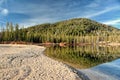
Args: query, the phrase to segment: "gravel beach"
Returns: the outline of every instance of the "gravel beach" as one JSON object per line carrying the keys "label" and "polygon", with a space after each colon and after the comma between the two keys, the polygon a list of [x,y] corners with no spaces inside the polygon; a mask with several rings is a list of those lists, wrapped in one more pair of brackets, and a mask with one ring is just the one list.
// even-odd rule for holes
{"label": "gravel beach", "polygon": [[43,52],[45,49],[44,47],[32,45],[18,45],[4,44],[0,44],[0,80],[81,80],[75,72],[67,66],[64,64],[60,62],[54,60],[50,58],[45,56],[43,53]]}

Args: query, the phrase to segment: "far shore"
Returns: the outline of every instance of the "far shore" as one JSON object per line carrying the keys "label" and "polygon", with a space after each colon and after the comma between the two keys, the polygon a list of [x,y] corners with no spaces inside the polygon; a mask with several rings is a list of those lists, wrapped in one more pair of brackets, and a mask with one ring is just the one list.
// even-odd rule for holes
{"label": "far shore", "polygon": [[31,45],[35,45],[48,47],[56,45],[63,47],[68,46],[84,46],[88,45],[99,46],[114,46],[112,47],[116,46],[120,46],[120,43],[118,42],[112,42],[106,41],[108,42],[102,41],[101,41],[97,43],[70,43],[70,44],[65,42],[55,43],[48,42],[42,43],[34,43],[30,42],[16,41],[3,41],[5,42],[0,42],[0,44],[18,44]]}

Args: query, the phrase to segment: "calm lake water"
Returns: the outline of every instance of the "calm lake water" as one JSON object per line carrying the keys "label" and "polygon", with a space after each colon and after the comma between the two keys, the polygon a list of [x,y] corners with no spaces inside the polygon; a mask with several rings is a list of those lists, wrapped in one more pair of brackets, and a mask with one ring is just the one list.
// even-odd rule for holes
{"label": "calm lake water", "polygon": [[74,67],[79,70],[81,75],[82,73],[83,80],[120,80],[120,58],[119,60],[120,56],[120,47],[104,46],[93,46],[87,45],[89,46],[70,46],[64,47],[56,46],[48,47],[46,50],[45,54],[50,57],[58,60],[68,64],[69,65],[73,67]]}
{"label": "calm lake water", "polygon": [[46,55],[53,58],[64,62],[74,67],[79,68],[89,68],[103,63],[112,61],[119,58],[120,56],[120,47],[104,46],[94,46],[88,45],[86,46],[69,46],[65,47],[55,46],[49,47],[47,48],[45,54],[46,52]]}
{"label": "calm lake water", "polygon": [[99,65],[88,69],[78,69],[83,77],[83,80],[120,80],[120,59],[116,59],[118,60],[114,60],[114,61],[102,64]]}

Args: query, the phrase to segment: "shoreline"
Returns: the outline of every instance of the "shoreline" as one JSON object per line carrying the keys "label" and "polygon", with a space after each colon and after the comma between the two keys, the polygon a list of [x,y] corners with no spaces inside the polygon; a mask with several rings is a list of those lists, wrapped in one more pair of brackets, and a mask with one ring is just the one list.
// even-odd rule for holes
{"label": "shoreline", "polygon": [[67,66],[69,68],[75,73],[78,75],[81,80],[90,80],[85,74],[78,69],[73,67],[68,64],[64,62],[50,57],[44,54],[46,53],[44,51],[42,54],[47,57],[58,62],[62,63],[62,64]]}
{"label": "shoreline", "polygon": [[64,63],[60,61],[56,60],[45,55],[45,52],[42,53],[42,54],[47,57],[60,63],[61,63],[66,66],[70,69],[73,71],[71,72],[73,72],[79,76],[80,77],[76,80],[90,80],[85,74],[78,69],[75,68],[66,63]]}
{"label": "shoreline", "polygon": [[[70,69],[72,72],[75,73],[78,77],[77,78],[79,77],[80,79],[77,79],[77,80],[91,80],[86,76],[87,75],[82,72],[78,69],[71,66],[69,64],[65,63],[50,57],[49,56],[45,55],[45,49],[46,49],[46,47],[42,46],[36,44],[36,45],[33,45],[33,44],[28,44],[26,45],[26,44],[0,44],[0,45],[3,45],[4,46],[7,45],[7,46],[18,47],[18,48],[23,48],[21,47],[22,46],[26,47],[29,46],[30,49],[30,46],[35,46],[40,48],[44,48],[44,50],[40,54],[41,54],[46,57],[49,58],[50,60],[57,62],[57,63],[63,63],[60,65],[65,66]],[[37,55],[35,55],[36,57],[41,56],[37,54]],[[32,57],[33,55],[30,54],[30,57]],[[18,58],[20,55],[17,55]],[[3,54],[0,54],[0,56]],[[10,55],[9,53],[8,55]],[[10,64],[9,66],[11,66]],[[3,53],[4,53],[4,50]],[[13,51],[16,52],[16,51]],[[0,66],[1,69],[1,66]],[[0,47],[1,48],[1,46]],[[14,56],[13,57],[14,58]],[[16,56],[15,57],[16,58]],[[0,72],[1,73],[1,71]],[[41,50],[40,50],[41,51]],[[9,52],[9,51],[8,51]],[[0,52],[1,53],[1,52]],[[0,63],[1,64],[1,63]],[[1,74],[0,75],[1,75]],[[1,78],[0,79],[1,79]]]}
{"label": "shoreline", "polygon": [[84,46],[88,45],[95,46],[101,46],[105,47],[103,46],[109,47],[110,46],[115,47],[119,46],[118,47],[120,46],[120,42],[110,42],[108,41],[104,42],[106,41],[101,41],[97,43],[65,43],[67,42],[54,43],[50,42],[40,43],[26,42],[22,41],[3,41],[5,42],[0,42],[0,44],[14,44],[12,45],[17,44],[26,45],[30,45],[43,46],[48,47],[57,45],[61,47],[72,46]]}
{"label": "shoreline", "polygon": [[[37,80],[35,79],[39,80],[43,79],[44,80],[53,80],[51,79],[60,80],[81,80],[77,73],[76,72],[74,68],[74,70],[65,64],[64,64],[61,62],[56,61],[44,55],[44,53],[43,53],[45,49],[45,47],[38,46],[34,45],[23,45],[25,46],[21,45],[15,45],[11,44],[8,46],[10,46],[14,47],[12,48],[6,48],[9,50],[9,54],[8,53],[7,51],[5,54],[5,52],[5,47],[9,44],[4,45],[3,43],[3,46],[6,46],[2,48],[0,48],[1,49],[0,53],[2,53],[2,55],[0,55],[0,78],[1,80],[4,79],[13,79],[11,80],[23,79],[30,80],[28,79]],[[40,74],[45,74],[43,75],[38,75]],[[11,49],[12,50],[13,50],[13,51],[10,52]],[[17,50],[17,52],[15,52],[16,50]],[[17,49],[15,50],[13,49]],[[7,77],[8,76],[10,77]],[[58,77],[60,78],[57,78]],[[42,79],[39,79],[40,78]]]}

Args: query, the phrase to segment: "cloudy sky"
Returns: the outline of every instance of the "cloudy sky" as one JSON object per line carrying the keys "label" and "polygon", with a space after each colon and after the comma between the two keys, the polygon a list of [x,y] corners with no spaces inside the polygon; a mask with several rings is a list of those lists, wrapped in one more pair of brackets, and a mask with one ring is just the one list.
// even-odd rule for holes
{"label": "cloudy sky", "polygon": [[50,22],[50,23],[59,21],[74,18],[82,18],[80,17],[89,18],[105,24],[112,25],[116,27],[120,28],[120,0],[0,0],[0,25],[3,25],[7,23],[5,22],[12,22],[15,24],[17,23],[21,25],[22,26],[29,26],[37,24],[47,23]]}

